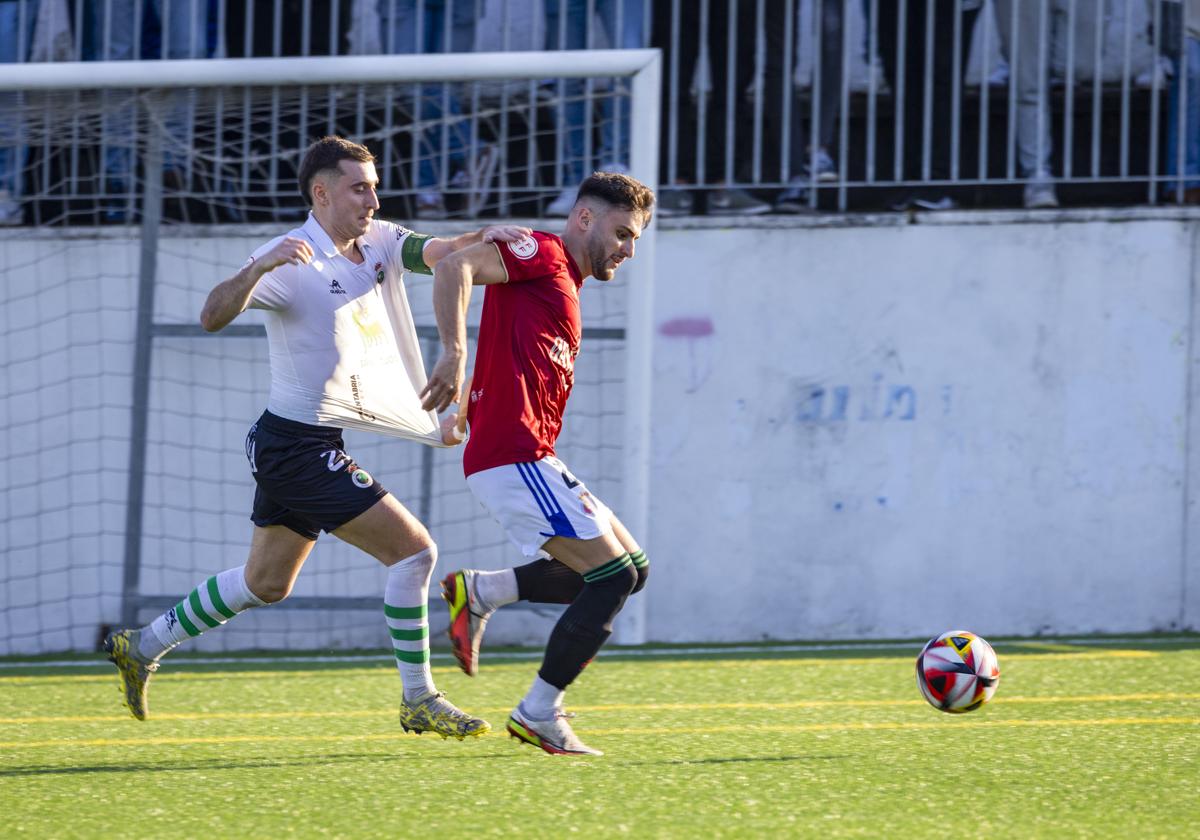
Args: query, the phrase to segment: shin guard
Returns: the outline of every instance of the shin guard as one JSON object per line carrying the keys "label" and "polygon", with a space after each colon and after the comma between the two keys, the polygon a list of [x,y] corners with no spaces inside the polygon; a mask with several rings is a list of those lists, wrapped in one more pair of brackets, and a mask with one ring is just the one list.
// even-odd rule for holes
{"label": "shin guard", "polygon": [[578,675],[599,650],[611,634],[613,621],[636,584],[637,578],[629,555],[625,554],[583,575],[584,584],[579,594],[559,619],[550,636],[539,675],[545,682],[564,690]]}

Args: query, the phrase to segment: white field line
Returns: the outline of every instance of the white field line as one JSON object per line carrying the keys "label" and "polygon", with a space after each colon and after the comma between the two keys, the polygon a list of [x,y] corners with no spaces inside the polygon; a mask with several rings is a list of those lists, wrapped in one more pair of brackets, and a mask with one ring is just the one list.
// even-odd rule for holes
{"label": "white field line", "polygon": [[[600,654],[606,657],[686,657],[702,655],[757,653],[761,654],[879,650],[912,650],[914,654],[922,649],[919,642],[865,642],[805,643],[764,646],[756,645],[614,648]],[[284,656],[178,658],[171,663],[176,667],[192,665],[258,664],[309,664],[366,662],[371,663],[393,663],[391,654]],[[997,639],[995,645],[1013,644],[1032,647],[1066,645],[1092,646],[1111,645],[1154,645],[1180,643],[1200,643],[1200,637],[1149,637],[1145,638],[1085,638]],[[0,669],[43,667],[71,668],[110,667],[107,661],[99,657],[95,660],[0,661]],[[488,659],[539,659],[544,655],[541,650],[488,652]],[[431,652],[431,659],[450,661],[453,657],[451,653]]]}

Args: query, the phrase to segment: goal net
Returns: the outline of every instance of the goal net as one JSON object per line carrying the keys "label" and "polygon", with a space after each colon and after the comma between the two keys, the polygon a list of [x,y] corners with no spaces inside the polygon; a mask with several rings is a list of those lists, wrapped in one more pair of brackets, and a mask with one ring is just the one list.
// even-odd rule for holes
{"label": "goal net", "polygon": [[[305,146],[331,132],[368,144],[379,160],[380,215],[427,234],[452,235],[504,218],[555,231],[539,214],[606,150],[649,184],[657,177],[657,54],[649,50],[580,53],[42,65],[0,74],[0,211],[10,213],[0,235],[5,346],[0,358],[0,431],[7,442],[0,464],[0,655],[94,649],[103,627],[146,622],[213,573],[244,562],[253,526],[248,519],[254,486],[241,449],[246,431],[265,406],[269,374],[261,317],[249,311],[219,334],[204,334],[196,319],[208,290],[236,270],[259,244],[300,224],[306,212],[294,174]],[[602,289],[590,283],[583,294],[584,340],[559,454],[636,531],[645,521],[648,307],[653,253],[652,228],[637,259]],[[332,537],[322,536],[287,602],[247,614],[192,644],[192,650],[388,648],[387,628],[380,615],[385,574],[375,561]],[[461,475],[461,452],[347,431],[347,450],[427,525],[441,551],[438,569],[507,567],[522,560],[471,495]],[[541,640],[554,610],[513,610],[488,631],[495,643]],[[405,279],[428,367],[439,350],[427,277]],[[622,637],[637,642],[644,618],[633,611]],[[431,632],[445,630],[441,610],[431,609]],[[476,323],[483,294],[475,294],[470,323]]]}

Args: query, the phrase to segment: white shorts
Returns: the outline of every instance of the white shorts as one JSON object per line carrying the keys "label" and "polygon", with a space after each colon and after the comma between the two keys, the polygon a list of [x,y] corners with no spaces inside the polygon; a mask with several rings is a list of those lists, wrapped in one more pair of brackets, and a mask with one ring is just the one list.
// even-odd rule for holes
{"label": "white shorts", "polygon": [[503,528],[510,539],[526,557],[548,556],[540,548],[553,536],[562,536],[584,540],[596,538],[612,531],[610,509],[588,491],[585,485],[571,474],[565,465],[555,457],[548,456],[536,462],[506,465],[477,472],[467,477],[467,483],[476,497]]}

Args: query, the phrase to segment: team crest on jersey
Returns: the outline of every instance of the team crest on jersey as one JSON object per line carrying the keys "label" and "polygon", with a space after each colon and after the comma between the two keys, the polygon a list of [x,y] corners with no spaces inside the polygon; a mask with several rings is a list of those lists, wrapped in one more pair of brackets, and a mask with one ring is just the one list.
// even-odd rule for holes
{"label": "team crest on jersey", "polygon": [[376,280],[378,284],[382,284],[385,279],[385,274],[382,262],[376,262],[374,267]]}
{"label": "team crest on jersey", "polygon": [[534,237],[527,235],[516,241],[507,243],[508,249],[518,258],[524,260],[531,259],[538,251],[539,247],[538,242]]}
{"label": "team crest on jersey", "polygon": [[584,511],[590,516],[596,516],[596,509],[595,500],[591,493],[586,490],[579,494],[579,502]]}
{"label": "team crest on jersey", "polygon": [[373,484],[373,477],[367,471],[360,468],[356,470],[351,474],[351,478],[356,487],[363,489],[370,488]]}

